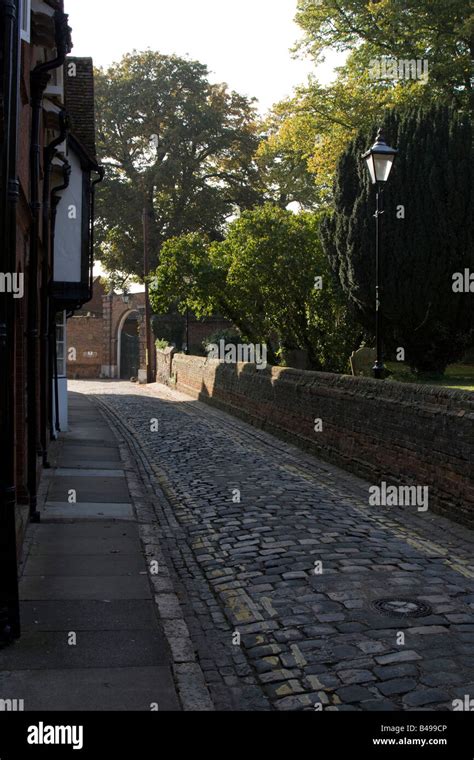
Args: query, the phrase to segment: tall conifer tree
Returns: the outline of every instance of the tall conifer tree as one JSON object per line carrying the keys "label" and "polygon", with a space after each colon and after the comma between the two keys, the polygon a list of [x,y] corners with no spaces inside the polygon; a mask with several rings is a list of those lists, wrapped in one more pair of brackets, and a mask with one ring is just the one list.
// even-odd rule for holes
{"label": "tall conifer tree", "polygon": [[[383,332],[387,350],[404,347],[407,362],[417,372],[442,373],[448,364],[460,359],[466,349],[474,344],[474,293],[453,291],[453,276],[457,273],[474,272],[474,203],[473,130],[469,118],[454,110],[438,106],[427,110],[411,109],[401,113],[389,112],[383,121],[388,142],[400,150],[385,192],[385,210],[382,220],[382,313]],[[355,307],[360,322],[370,331],[374,330],[375,276],[375,191],[361,155],[374,141],[376,125],[373,130],[359,132],[339,161],[335,187],[335,210],[324,219],[322,226],[323,247],[348,298]]]}

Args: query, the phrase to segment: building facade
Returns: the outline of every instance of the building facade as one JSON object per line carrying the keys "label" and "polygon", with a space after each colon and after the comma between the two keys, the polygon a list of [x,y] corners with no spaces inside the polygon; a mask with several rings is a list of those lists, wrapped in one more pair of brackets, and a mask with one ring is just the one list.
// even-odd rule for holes
{"label": "building facade", "polygon": [[[93,291],[93,298],[68,321],[68,343],[67,374],[70,379],[89,379],[110,378],[128,380],[132,379],[143,380],[146,373],[145,308],[145,293],[118,294],[106,292],[99,278],[95,279]],[[199,320],[192,315],[171,314],[152,317],[154,338],[165,339],[179,350],[185,349],[188,341],[190,353],[203,353],[203,341],[215,332],[228,329],[232,326],[220,317],[212,317]]]}
{"label": "building facade", "polygon": [[67,419],[66,372],[67,318],[92,297],[94,187],[103,175],[95,157],[92,60],[70,57],[73,42],[62,0],[0,0],[0,155],[0,419],[0,644],[21,634],[18,610],[17,564],[27,521],[38,521],[37,494],[42,468],[48,466],[49,442],[59,434]]}

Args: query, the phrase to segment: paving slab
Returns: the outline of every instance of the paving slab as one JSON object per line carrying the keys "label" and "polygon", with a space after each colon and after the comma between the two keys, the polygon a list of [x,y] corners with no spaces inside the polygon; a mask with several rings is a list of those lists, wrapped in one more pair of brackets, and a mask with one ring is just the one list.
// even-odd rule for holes
{"label": "paving slab", "polygon": [[89,477],[85,478],[80,476],[75,475],[67,477],[58,477],[52,478],[49,486],[47,498],[47,502],[68,502],[69,492],[73,489],[76,493],[76,503],[99,502],[104,504],[111,503],[129,503],[130,499],[126,479],[123,477]]}
{"label": "paving slab", "polygon": [[70,442],[79,443],[80,441],[93,442],[99,447],[105,443],[111,443],[115,445],[115,440],[112,433],[106,427],[98,430],[94,430],[88,426],[84,426],[79,430],[75,431],[74,436],[70,433],[64,433],[65,440]]}
{"label": "paving slab", "polygon": [[88,523],[78,523],[48,524],[44,522],[30,526],[28,534],[29,539],[32,543],[36,542],[42,545],[46,544],[50,541],[64,541],[73,538],[86,538],[102,540],[107,539],[128,538],[131,542],[135,541],[135,547],[139,547],[139,533],[137,524],[124,524],[113,521],[102,521],[100,528],[100,535],[98,535],[98,529],[96,524]]}
{"label": "paving slab", "polygon": [[111,576],[88,576],[76,577],[62,576],[23,576],[20,581],[20,595],[23,600],[51,600],[94,599],[98,600],[123,599],[151,599],[151,593],[148,578],[144,576],[137,576],[133,577],[117,575]]}
{"label": "paving slab", "polygon": [[55,631],[132,630],[136,628],[138,620],[141,628],[156,630],[157,624],[156,608],[152,600],[108,600],[107,602],[94,600],[76,600],[72,601],[22,601],[21,608],[22,631]]}
{"label": "paving slab", "polygon": [[116,442],[105,442],[100,446],[91,441],[62,441],[57,455],[59,459],[66,457],[73,456],[77,458],[80,463],[83,460],[99,460],[106,458],[111,461],[120,462],[120,456]]}
{"label": "paving slab", "polygon": [[75,504],[57,501],[59,502],[47,502],[44,506],[44,519],[51,520],[96,520],[113,519],[127,521],[133,521],[135,520],[132,504],[128,503],[118,503],[110,502],[96,503],[78,502]]}
{"label": "paving slab", "polygon": [[66,554],[57,556],[45,555],[32,555],[27,558],[23,572],[23,577],[34,576],[73,576],[77,577],[101,575],[106,576],[135,576],[141,574],[146,575],[146,565],[143,557],[139,554],[117,555],[88,555],[86,561],[83,555]]}
{"label": "paving slab", "polygon": [[20,695],[15,698],[25,698],[25,712],[58,711],[135,711],[150,712],[151,706],[157,704],[159,712],[176,711],[180,709],[170,668],[166,666],[143,667],[85,668],[58,670],[25,670],[14,672],[0,672],[0,695]]}
{"label": "paving slab", "polygon": [[[20,646],[15,645],[1,651],[0,658],[2,669],[7,671],[24,670],[43,670],[69,668],[154,666],[168,663],[169,654],[166,639],[156,630],[138,630],[74,631],[28,631],[23,633]],[[71,646],[68,642],[71,635],[75,635],[76,644]]]}
{"label": "paving slab", "polygon": [[[105,455],[107,457],[101,460],[96,456],[91,456],[90,458],[84,457],[79,459],[77,455],[72,455],[66,454],[61,456],[56,460],[56,464],[65,467],[74,468],[77,476],[81,475],[81,470],[90,468],[91,464],[99,465],[104,470],[116,470],[119,460],[113,461],[112,457]],[[107,453],[111,453],[109,449]]]}
{"label": "paving slab", "polygon": [[124,479],[124,469],[93,469],[85,467],[81,468],[77,467],[66,468],[62,467],[56,469],[54,473],[54,477],[77,477],[120,478]]}
{"label": "paving slab", "polygon": [[[91,537],[78,535],[77,537],[73,534],[69,540],[59,536],[55,537],[51,536],[43,540],[35,540],[30,549],[31,554],[44,555],[81,554],[85,556],[89,555],[106,554],[135,554],[137,551],[137,540],[126,536],[118,537],[99,536]],[[78,524],[73,524],[72,527],[76,528]]]}

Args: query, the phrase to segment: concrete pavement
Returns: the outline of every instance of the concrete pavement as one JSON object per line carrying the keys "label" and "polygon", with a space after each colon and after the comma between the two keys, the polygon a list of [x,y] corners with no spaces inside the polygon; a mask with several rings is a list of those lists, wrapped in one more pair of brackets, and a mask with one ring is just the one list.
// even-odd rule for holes
{"label": "concrete pavement", "polygon": [[20,587],[23,636],[16,644],[0,652],[0,699],[24,699],[25,710],[129,711],[180,710],[180,705],[172,672],[170,651],[157,614],[132,497],[130,493],[117,439],[105,420],[84,395],[70,394],[70,429],[53,448],[51,470],[45,472],[42,483],[42,523],[29,527]]}

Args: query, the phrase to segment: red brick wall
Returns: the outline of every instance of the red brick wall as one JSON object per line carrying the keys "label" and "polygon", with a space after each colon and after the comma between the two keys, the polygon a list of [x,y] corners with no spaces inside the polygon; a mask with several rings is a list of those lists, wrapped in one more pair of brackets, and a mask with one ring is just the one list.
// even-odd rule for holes
{"label": "red brick wall", "polygon": [[[68,347],[76,349],[76,362],[68,359],[67,366],[68,377],[72,379],[92,379],[107,375],[107,368],[111,364],[117,378],[119,354],[118,348],[119,328],[128,314],[137,312],[142,316],[139,330],[140,368],[144,370],[146,362],[145,332],[144,321],[145,293],[134,293],[125,298],[119,294],[114,294],[112,299],[105,291],[98,277],[94,282],[93,299],[88,303],[68,321]],[[203,340],[218,330],[230,329],[230,323],[215,317],[202,320],[197,320],[190,314],[189,333],[191,350],[197,353],[201,350]],[[185,342],[186,322],[182,317],[182,335]],[[162,324],[167,324],[168,316],[162,316]]]}
{"label": "red brick wall", "polygon": [[[429,486],[430,508],[474,528],[474,397],[471,393],[441,388],[381,381],[282,368],[257,369],[252,365],[223,365],[216,361],[179,355],[174,356],[172,368],[178,390],[210,403],[367,479],[376,486],[383,480],[393,484]],[[323,432],[314,432],[315,418],[323,421]]]}
{"label": "red brick wall", "polygon": [[82,309],[77,311],[67,322],[67,341],[68,351],[72,348],[76,350],[76,361],[71,360],[68,353],[67,374],[70,379],[95,379],[100,377],[103,360],[103,299],[104,289],[98,277],[94,282],[92,299]]}
{"label": "red brick wall", "polygon": [[68,320],[67,331],[67,337],[68,357],[72,355],[69,350],[74,349],[76,353],[76,360],[68,359],[67,364],[67,374],[70,379],[92,379],[101,377],[103,341],[103,320],[93,315],[89,316],[84,314],[74,316]]}
{"label": "red brick wall", "polygon": [[[68,348],[76,349],[76,361],[71,361],[68,356],[67,367],[68,377],[72,379],[92,379],[101,377],[103,373],[103,368],[112,365],[115,371],[118,363],[118,330],[124,318],[129,314],[136,311],[143,315],[145,299],[144,293],[131,294],[126,300],[122,295],[114,294],[113,298],[104,294],[104,289],[98,278],[94,283],[93,299],[72,317],[68,322]],[[140,367],[145,367],[144,325],[140,326]]]}

